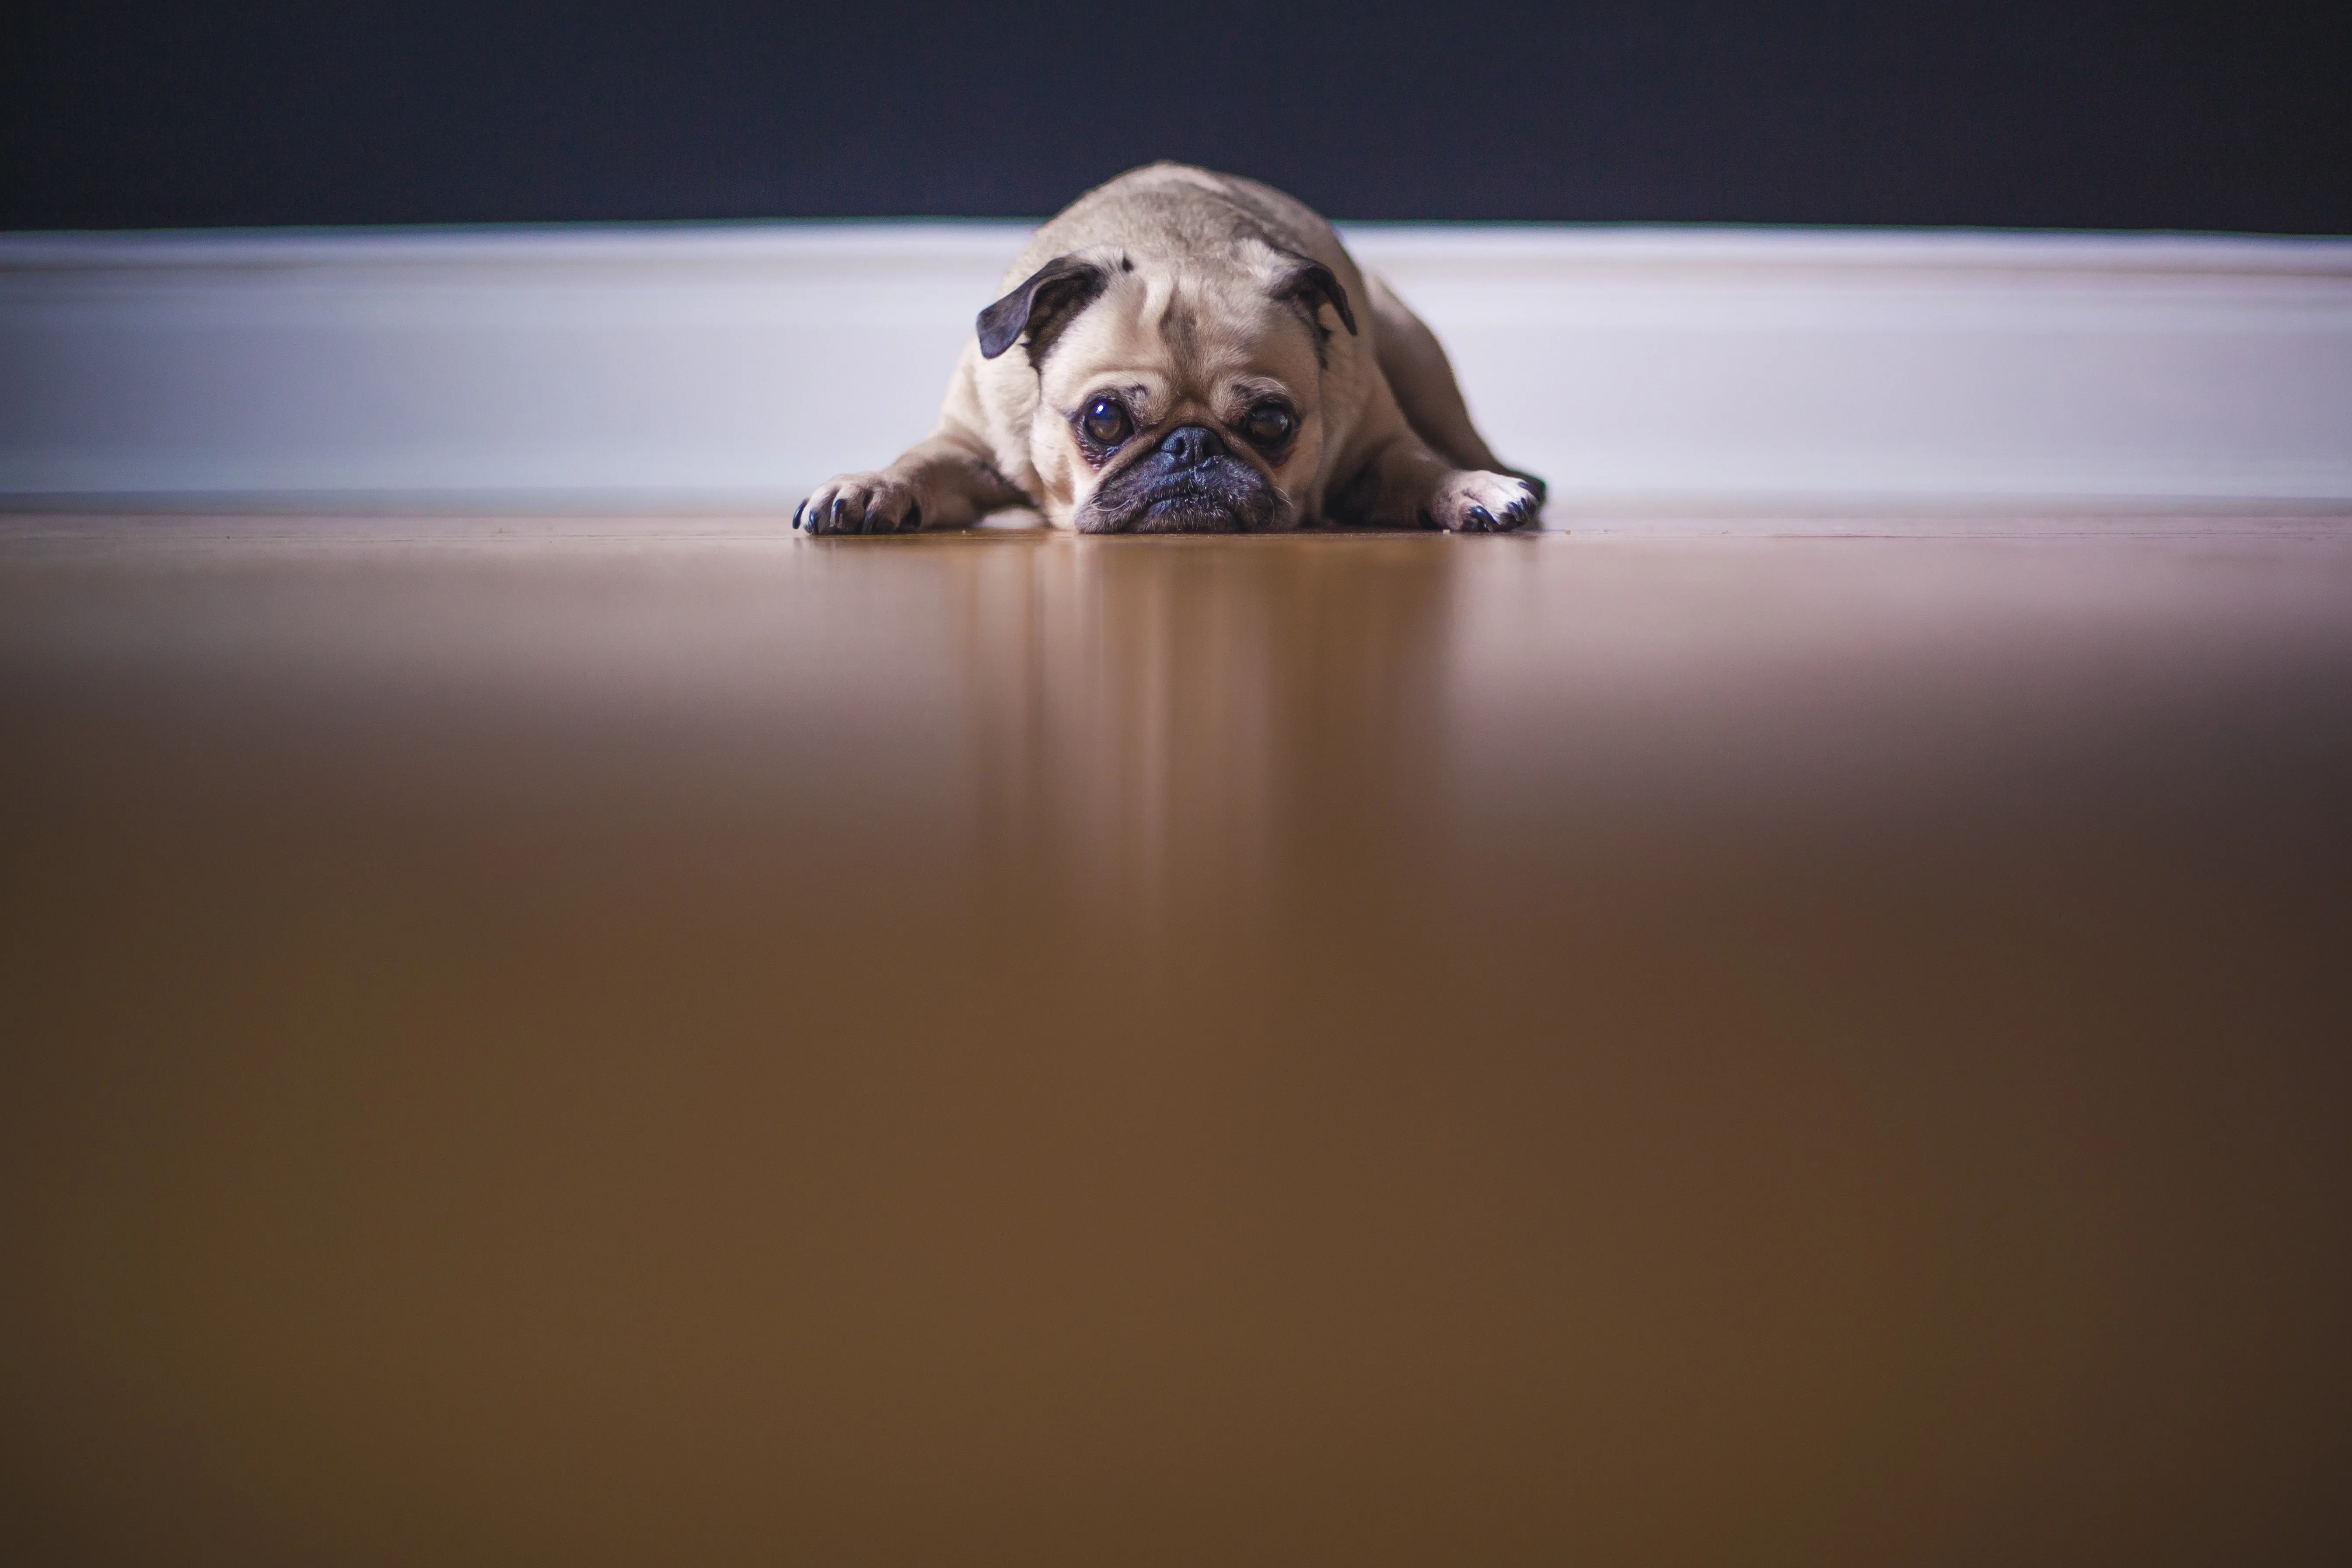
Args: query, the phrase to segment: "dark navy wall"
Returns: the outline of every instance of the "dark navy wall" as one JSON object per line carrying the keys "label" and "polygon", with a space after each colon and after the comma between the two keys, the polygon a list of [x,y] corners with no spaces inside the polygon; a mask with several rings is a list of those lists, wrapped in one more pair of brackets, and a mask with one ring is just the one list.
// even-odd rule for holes
{"label": "dark navy wall", "polygon": [[128,5],[18,0],[0,26],[0,226],[17,228],[1046,213],[1122,166],[1170,155],[1260,175],[1343,217],[1726,221],[2346,232],[2352,229],[2352,68],[2344,20],[2352,5],[1940,4],[1933,0],[1500,7],[1271,0],[1243,5],[1076,0],[1057,5],[530,3]]}

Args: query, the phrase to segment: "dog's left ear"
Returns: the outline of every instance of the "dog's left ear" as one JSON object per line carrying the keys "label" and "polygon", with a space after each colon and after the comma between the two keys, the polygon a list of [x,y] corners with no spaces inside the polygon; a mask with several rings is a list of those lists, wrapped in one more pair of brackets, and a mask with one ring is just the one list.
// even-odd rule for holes
{"label": "dog's left ear", "polygon": [[1277,299],[1295,299],[1305,304],[1311,318],[1319,314],[1319,306],[1325,302],[1332,306],[1350,336],[1359,334],[1345,289],[1329,268],[1309,258],[1285,252],[1284,257],[1292,264],[1274,289]]}
{"label": "dog's left ear", "polygon": [[1092,300],[1104,289],[1108,277],[1101,264],[1075,255],[1066,255],[1051,260],[1010,292],[983,310],[977,318],[977,335],[983,358],[994,359],[1014,345],[1025,331],[1033,331],[1033,343],[1053,325]]}

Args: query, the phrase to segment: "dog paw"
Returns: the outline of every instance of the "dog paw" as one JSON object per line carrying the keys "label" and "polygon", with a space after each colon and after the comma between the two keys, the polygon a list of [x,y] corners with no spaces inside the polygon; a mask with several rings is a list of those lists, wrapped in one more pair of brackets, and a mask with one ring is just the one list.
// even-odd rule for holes
{"label": "dog paw", "polygon": [[793,526],[814,534],[889,533],[918,531],[922,525],[921,510],[912,486],[887,472],[872,472],[840,476],[827,482],[803,501],[793,516]]}
{"label": "dog paw", "polygon": [[1456,470],[1444,477],[1426,512],[1433,525],[1454,531],[1503,531],[1517,529],[1535,520],[1541,504],[1541,494],[1524,479],[1487,471]]}

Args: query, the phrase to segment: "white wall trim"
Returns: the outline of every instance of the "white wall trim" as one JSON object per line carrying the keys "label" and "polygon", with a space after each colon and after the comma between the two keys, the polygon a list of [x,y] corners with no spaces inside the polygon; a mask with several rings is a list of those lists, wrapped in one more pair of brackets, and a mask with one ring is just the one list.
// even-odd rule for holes
{"label": "white wall trim", "polygon": [[[834,470],[877,465],[927,428],[957,348],[1027,231],[1022,224],[871,222],[566,228],[0,237],[0,505],[778,508]],[[2352,504],[2352,239],[1502,226],[1355,226],[1348,233],[1360,260],[1385,273],[1446,341],[1481,422],[1507,458],[1547,475],[1566,511],[1984,506],[2080,510]]]}

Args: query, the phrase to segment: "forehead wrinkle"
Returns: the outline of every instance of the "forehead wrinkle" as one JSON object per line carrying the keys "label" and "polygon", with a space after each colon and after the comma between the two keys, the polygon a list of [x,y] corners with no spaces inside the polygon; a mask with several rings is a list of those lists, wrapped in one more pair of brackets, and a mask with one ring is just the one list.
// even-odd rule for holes
{"label": "forehead wrinkle", "polygon": [[1191,390],[1200,384],[1200,289],[1189,279],[1180,276],[1154,281],[1154,309],[1151,319],[1158,336],[1170,356],[1175,378],[1180,385]]}
{"label": "forehead wrinkle", "polygon": [[[1286,342],[1268,337],[1268,328],[1277,326],[1265,310],[1252,309],[1258,304],[1254,279],[1195,279],[1183,297],[1172,301],[1162,333],[1182,374],[1186,390],[1205,404],[1222,403],[1234,381],[1260,380],[1287,386],[1290,377],[1282,374]],[[1233,286],[1220,289],[1220,281]]]}
{"label": "forehead wrinkle", "polygon": [[1073,328],[1046,366],[1044,389],[1048,399],[1065,411],[1094,392],[1107,389],[1123,391],[1140,384],[1161,391],[1173,381],[1177,367],[1169,362],[1158,333],[1148,331],[1152,298],[1139,290],[1131,293],[1116,290]]}
{"label": "forehead wrinkle", "polygon": [[1066,406],[1097,390],[1150,385],[1154,420],[1191,404],[1217,417],[1235,382],[1265,384],[1297,399],[1312,401],[1316,377],[1307,334],[1293,311],[1262,298],[1254,276],[1156,269],[1122,275],[1093,310],[1080,320],[1048,374],[1056,403]]}
{"label": "forehead wrinkle", "polygon": [[1307,360],[1307,346],[1278,338],[1274,341],[1227,342],[1214,358],[1214,363],[1204,366],[1204,391],[1222,404],[1247,404],[1267,395],[1280,395],[1304,412],[1318,404],[1319,383],[1312,363],[1283,363],[1296,355],[1297,360]]}
{"label": "forehead wrinkle", "polygon": [[1223,377],[1259,375],[1289,383],[1305,366],[1298,362],[1317,356],[1312,325],[1305,322],[1296,310],[1266,294],[1263,283],[1255,274],[1245,272],[1234,278],[1233,289],[1217,297],[1220,330],[1210,338],[1220,348],[1214,371]]}

